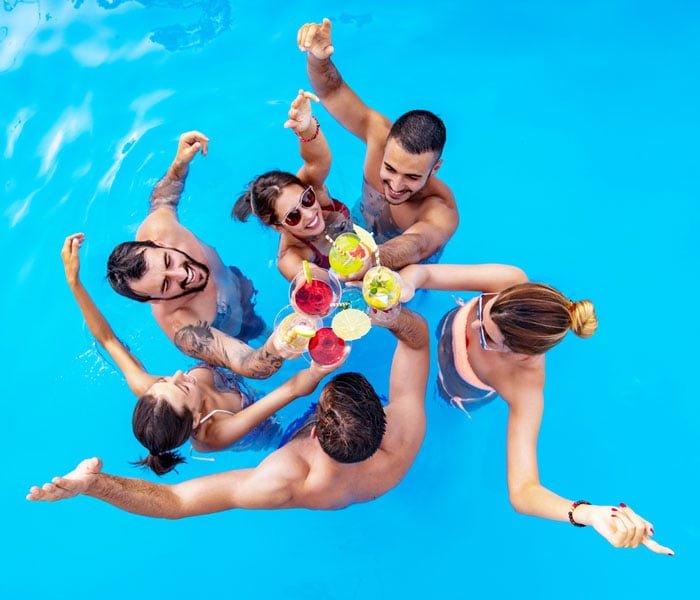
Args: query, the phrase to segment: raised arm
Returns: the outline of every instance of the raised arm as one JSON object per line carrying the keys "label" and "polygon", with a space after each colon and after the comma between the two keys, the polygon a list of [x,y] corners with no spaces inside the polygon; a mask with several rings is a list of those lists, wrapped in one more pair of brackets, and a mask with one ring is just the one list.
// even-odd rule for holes
{"label": "raised arm", "polygon": [[323,208],[332,208],[332,201],[328,195],[325,182],[331,168],[331,152],[324,134],[317,118],[312,115],[311,100],[318,102],[318,97],[311,93],[300,90],[292,103],[288,114],[289,118],[283,126],[293,130],[299,140],[299,151],[304,163],[297,174],[300,180],[314,188],[318,201]]}
{"label": "raised arm", "polygon": [[97,341],[109,354],[125,377],[131,390],[136,396],[141,396],[158,378],[148,374],[139,360],[123,345],[82,284],[79,275],[80,262],[79,253],[80,247],[85,238],[84,234],[78,233],[67,237],[62,248],[61,255],[68,284],[90,331]]}
{"label": "raised arm", "polygon": [[197,131],[191,131],[182,134],[179,139],[176,156],[165,174],[153,189],[150,199],[149,212],[148,216],[140,226],[136,238],[139,240],[159,238],[173,223],[179,223],[177,215],[177,209],[189,169],[189,164],[200,150],[203,156],[207,155],[209,139],[203,134]]}
{"label": "raised arm", "polygon": [[[579,504],[558,495],[541,484],[539,478],[536,446],[544,405],[542,393],[533,393],[528,396],[518,397],[516,401],[508,402],[510,407],[507,438],[507,465],[509,493],[511,504],[520,513],[558,521],[571,521],[581,526],[590,525],[614,547],[636,547],[642,544],[656,553],[673,554],[671,549],[660,545],[650,537],[654,534],[653,525],[622,504],[618,507],[606,505]],[[507,393],[502,396],[507,400]]]}
{"label": "raised arm", "polygon": [[246,377],[257,379],[266,379],[278,371],[286,357],[283,351],[276,346],[274,332],[261,348],[254,349],[249,345],[214,328],[204,321],[200,321],[193,325],[187,325],[178,330],[175,334],[173,340],[176,346],[184,353],[213,365],[229,369],[233,372]]}
{"label": "raised arm", "polygon": [[340,360],[330,366],[322,366],[312,361],[310,367],[295,374],[283,384],[250,406],[239,412],[214,421],[209,426],[206,433],[208,451],[214,451],[226,448],[240,439],[270,416],[297,398],[311,394],[325,376],[333,372],[343,364],[349,352],[346,352]]}
{"label": "raised arm", "polygon": [[322,23],[307,23],[299,29],[297,39],[298,48],[307,54],[307,71],[309,79],[322,104],[342,126],[368,144],[374,136],[382,137],[382,146],[391,125],[390,121],[380,114],[367,106],[344,81],[330,58],[334,51],[331,40],[331,21],[325,17]]}
{"label": "raised arm", "polygon": [[494,292],[500,291],[514,285],[527,282],[528,278],[524,271],[514,266],[498,264],[461,265],[451,264],[436,264],[422,265],[414,264],[401,269],[399,273],[402,280],[402,294],[401,301],[406,302],[412,298],[416,289],[431,289],[436,290]]}
{"label": "raised arm", "polygon": [[32,486],[26,499],[32,501],[58,501],[82,495],[95,497],[128,512],[153,517],[174,519],[223,511],[234,508],[267,509],[281,508],[287,506],[292,494],[289,480],[282,463],[267,459],[258,468],[232,471],[195,479],[175,485],[158,484],[138,479],[114,476],[101,472],[102,462],[98,457],[82,461],[74,471],[62,477],[57,477],[41,487]]}

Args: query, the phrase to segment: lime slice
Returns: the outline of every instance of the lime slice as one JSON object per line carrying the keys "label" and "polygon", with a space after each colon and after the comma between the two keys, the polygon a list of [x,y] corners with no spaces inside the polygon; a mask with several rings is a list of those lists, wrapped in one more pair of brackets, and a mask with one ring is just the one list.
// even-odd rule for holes
{"label": "lime slice", "polygon": [[358,225],[354,224],[353,228],[355,232],[360,239],[360,241],[364,244],[369,248],[370,252],[375,252],[377,249],[377,245],[371,233],[365,229]]}
{"label": "lime slice", "polygon": [[312,338],[316,333],[315,329],[307,325],[299,324],[294,327],[293,330],[294,334],[306,338]]}
{"label": "lime slice", "polygon": [[312,283],[312,277],[310,268],[309,263],[307,260],[303,260],[302,265],[303,270],[306,280],[309,284]]}
{"label": "lime slice", "polygon": [[351,308],[342,311],[334,316],[331,325],[332,330],[337,336],[346,341],[350,341],[358,339],[367,334],[371,327],[371,320],[365,312],[358,309]]}

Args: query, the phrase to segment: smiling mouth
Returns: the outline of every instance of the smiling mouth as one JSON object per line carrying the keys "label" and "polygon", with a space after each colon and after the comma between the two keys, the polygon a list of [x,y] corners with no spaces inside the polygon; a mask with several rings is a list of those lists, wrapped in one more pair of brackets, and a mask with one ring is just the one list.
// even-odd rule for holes
{"label": "smiling mouth", "polygon": [[187,271],[187,276],[185,280],[182,285],[182,288],[185,289],[191,285],[194,281],[196,277],[196,273],[194,269],[193,269],[191,265],[185,265],[186,273]]}
{"label": "smiling mouth", "polygon": [[315,228],[318,225],[319,221],[319,217],[317,213],[312,220],[305,228],[307,229],[311,229]]}

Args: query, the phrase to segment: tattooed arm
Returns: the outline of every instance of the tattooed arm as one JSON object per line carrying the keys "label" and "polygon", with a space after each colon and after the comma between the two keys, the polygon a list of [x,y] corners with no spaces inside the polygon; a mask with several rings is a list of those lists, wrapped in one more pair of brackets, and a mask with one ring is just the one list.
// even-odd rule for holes
{"label": "tattooed arm", "polygon": [[181,135],[176,156],[165,175],[155,186],[150,198],[149,215],[162,207],[176,212],[176,210],[184,187],[184,183],[189,170],[189,164],[201,148],[202,156],[207,155],[209,139],[198,131],[191,131]]}
{"label": "tattooed arm", "polygon": [[227,335],[217,329],[213,328],[205,321],[200,321],[193,325],[187,325],[176,332],[174,336],[174,344],[184,353],[213,365],[229,369],[233,372],[246,377],[257,379],[265,379],[277,372],[283,363],[284,357],[274,344],[274,333],[261,348],[255,349],[237,339]]}

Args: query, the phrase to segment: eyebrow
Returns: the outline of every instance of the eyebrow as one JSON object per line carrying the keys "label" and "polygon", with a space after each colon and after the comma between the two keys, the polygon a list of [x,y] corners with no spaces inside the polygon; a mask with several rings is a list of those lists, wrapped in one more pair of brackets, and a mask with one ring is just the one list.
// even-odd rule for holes
{"label": "eyebrow", "polygon": [[403,173],[399,171],[392,165],[386,161],[383,162],[384,166],[391,170],[406,176],[409,177],[414,177],[421,178],[423,175],[419,173]]}

